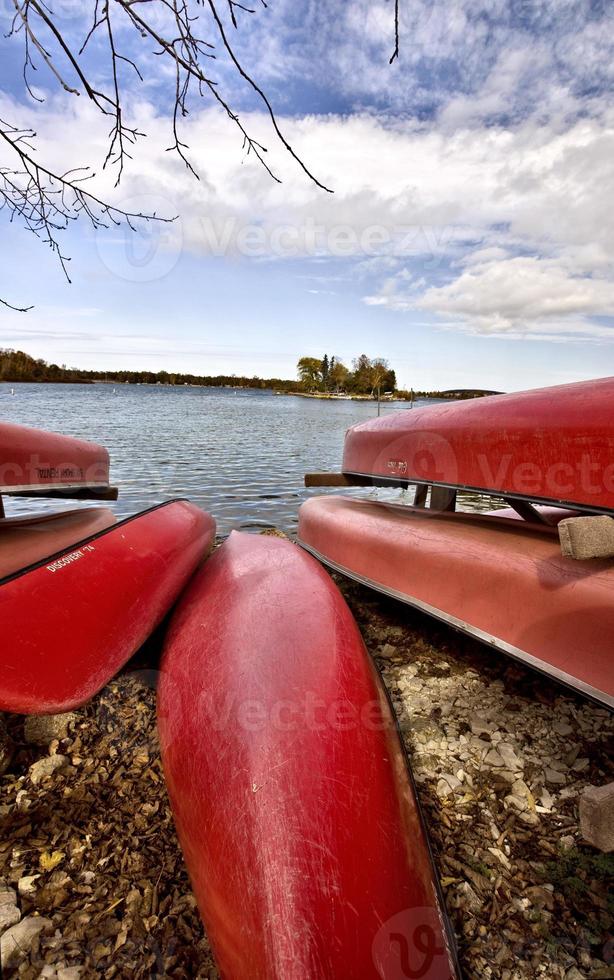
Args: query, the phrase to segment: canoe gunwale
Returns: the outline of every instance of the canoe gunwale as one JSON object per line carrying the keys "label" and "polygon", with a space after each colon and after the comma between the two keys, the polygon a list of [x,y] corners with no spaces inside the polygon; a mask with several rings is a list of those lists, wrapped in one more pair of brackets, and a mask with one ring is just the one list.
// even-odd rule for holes
{"label": "canoe gunwale", "polygon": [[[179,502],[191,503],[187,498],[174,498],[133,514],[93,534],[76,541],[69,546],[0,579],[0,587],[51,563],[64,555],[72,553],[87,544],[97,540],[117,530],[146,515]],[[59,512],[55,516],[64,516],[64,512]]]}
{"label": "canoe gunwale", "polygon": [[70,499],[113,500],[118,499],[118,488],[106,483],[102,484],[96,483],[62,484],[27,484],[15,486],[0,486],[0,495],[9,496],[44,498],[53,498],[57,497]]}
{"label": "canoe gunwale", "polygon": [[542,660],[471,624],[424,601],[390,587],[385,586],[342,565],[329,558],[304,541],[298,536],[297,541],[300,546],[324,565],[368,588],[413,607],[457,630],[475,638],[495,649],[499,650],[577,693],[581,694],[614,712],[614,698],[559,669],[548,665]]}
{"label": "canoe gunwale", "polygon": [[[564,509],[574,510],[584,514],[593,514],[614,516],[614,508],[607,508],[555,498],[551,498],[520,494],[502,489],[475,486],[459,483],[458,484],[411,478],[403,479],[396,477],[343,470],[343,475],[350,478],[355,477],[361,480],[370,479],[372,486],[393,487],[407,489],[411,486],[430,486],[496,497],[508,501],[516,500],[544,506],[555,506]],[[357,486],[365,486],[362,482]]]}

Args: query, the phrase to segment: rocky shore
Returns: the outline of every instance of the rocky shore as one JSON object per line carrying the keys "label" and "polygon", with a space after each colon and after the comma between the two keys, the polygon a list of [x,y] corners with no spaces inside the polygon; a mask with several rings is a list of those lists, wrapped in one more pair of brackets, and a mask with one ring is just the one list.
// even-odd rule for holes
{"label": "rocky shore", "polygon": [[[578,823],[578,801],[584,787],[614,781],[614,722],[610,714],[413,611],[339,579],[391,695],[411,761],[465,975],[496,980],[614,978],[614,855],[604,855],[583,841]],[[0,725],[0,944],[4,977],[36,978],[139,977],[213,978],[218,977],[183,866],[165,790],[155,727],[156,645],[154,641],[95,701],[71,715],[39,720],[6,715]]]}

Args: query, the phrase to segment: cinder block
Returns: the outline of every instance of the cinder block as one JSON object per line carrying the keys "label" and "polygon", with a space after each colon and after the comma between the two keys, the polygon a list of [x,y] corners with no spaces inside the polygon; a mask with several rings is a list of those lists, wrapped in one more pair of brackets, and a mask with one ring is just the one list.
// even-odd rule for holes
{"label": "cinder block", "polygon": [[590,516],[564,519],[558,525],[562,554],[567,557],[579,560],[614,557],[614,518],[604,516]]}
{"label": "cinder block", "polygon": [[603,852],[608,853],[614,850],[614,782],[600,787],[590,786],[585,789],[580,799],[579,809],[580,819],[580,829],[585,840]]}

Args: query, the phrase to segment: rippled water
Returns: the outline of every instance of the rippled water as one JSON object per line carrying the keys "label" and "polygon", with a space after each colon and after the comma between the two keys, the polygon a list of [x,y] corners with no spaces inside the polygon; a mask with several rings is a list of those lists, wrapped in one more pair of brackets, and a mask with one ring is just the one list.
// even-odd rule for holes
{"label": "rippled water", "polygon": [[[304,489],[304,472],[340,470],[344,433],[349,426],[377,414],[374,402],[328,401],[233,389],[119,385],[0,385],[0,420],[43,428],[99,442],[110,451],[112,482],[120,487],[120,498],[112,507],[122,517],[173,497],[186,496],[215,515],[220,535],[235,529],[253,529],[276,526],[292,534],[296,530],[298,506],[310,495],[332,491]],[[6,515],[76,505],[72,502],[6,498]],[[350,491],[363,496],[411,502],[413,491],[373,489]],[[410,410],[403,404],[383,404],[382,413]],[[468,501],[465,506],[482,509],[480,500]]]}

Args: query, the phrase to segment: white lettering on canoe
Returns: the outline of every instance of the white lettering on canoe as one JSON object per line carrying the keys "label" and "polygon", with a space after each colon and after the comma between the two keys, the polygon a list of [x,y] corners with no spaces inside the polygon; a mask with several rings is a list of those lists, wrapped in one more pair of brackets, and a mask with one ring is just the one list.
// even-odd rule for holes
{"label": "white lettering on canoe", "polygon": [[403,460],[396,460],[390,459],[387,465],[389,470],[396,475],[405,476],[408,471],[408,466],[407,461]]}
{"label": "white lettering on canoe", "polygon": [[46,566],[49,571],[53,573],[61,570],[86,556],[86,554],[95,551],[95,547],[92,545],[84,545],[83,548],[69,554],[65,555]]}

